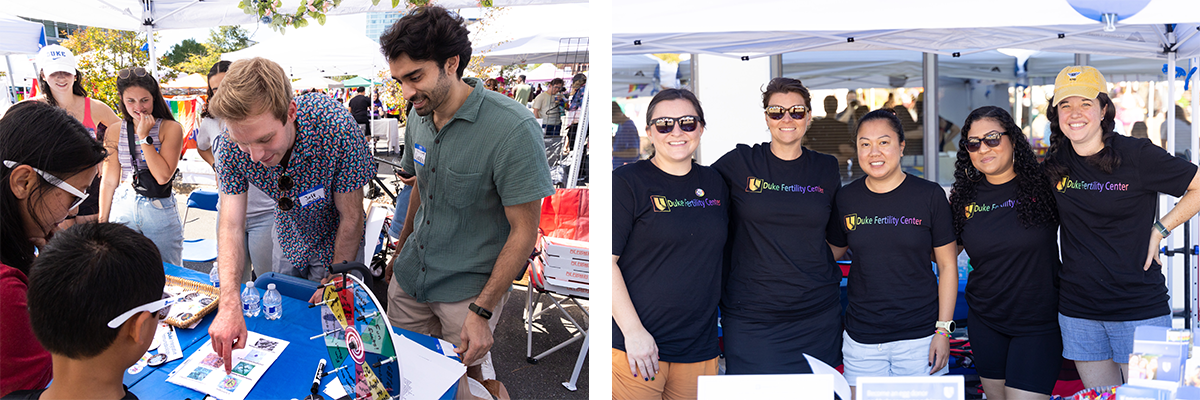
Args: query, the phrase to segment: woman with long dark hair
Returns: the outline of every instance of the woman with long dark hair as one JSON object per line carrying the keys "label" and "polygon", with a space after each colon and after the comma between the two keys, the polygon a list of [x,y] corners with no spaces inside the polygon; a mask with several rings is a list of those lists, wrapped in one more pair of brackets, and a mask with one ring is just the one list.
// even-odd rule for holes
{"label": "woman with long dark hair", "polygon": [[1049,183],[1027,139],[1008,112],[998,107],[986,106],[972,111],[964,123],[958,147],[954,184],[950,197],[955,231],[970,258],[972,268],[966,290],[971,338],[977,368],[989,399],[1048,399],[1054,387],[1061,365],[1062,340],[1057,320],[1058,300],[1056,277],[1060,267],[1057,242],[1057,211]]}
{"label": "woman with long dark hair", "polygon": [[[281,254],[277,249],[277,241],[273,239],[275,225],[274,214],[275,200],[266,195],[261,189],[251,183],[248,187],[248,194],[246,208],[246,255],[243,259],[252,264],[253,268],[243,268],[243,280],[251,280],[254,274],[260,276],[275,269],[275,254]],[[201,114],[202,120],[196,135],[197,149],[202,158],[214,168],[219,155],[214,152],[222,147],[218,144],[225,140],[223,132],[225,128],[224,122],[208,113],[207,102]],[[231,63],[230,61],[221,61],[214,64],[207,75],[208,85],[208,96],[210,100],[219,87]]]}
{"label": "woman with long dark hair", "polygon": [[719,350],[717,339],[717,303],[720,298],[722,255],[728,228],[728,190],[718,171],[694,163],[692,159],[704,130],[704,113],[696,96],[687,90],[667,89],[655,95],[648,107],[646,133],[656,149],[653,158],[621,166],[613,171],[613,248],[612,252],[613,290],[612,389],[614,399],[696,399],[698,375],[716,375]]}
{"label": "woman with long dark hair", "polygon": [[838,163],[835,157],[812,150],[801,145],[812,119],[809,90],[799,80],[781,77],[770,80],[762,94],[765,123],[771,134],[770,142],[752,145],[740,144],[711,165],[720,172],[731,189],[730,263],[721,302],[727,374],[812,373],[804,354],[809,354],[830,365],[841,364],[841,315],[839,285],[841,275],[826,241],[827,231],[839,227],[833,200],[840,187]]}
{"label": "woman with long dark hair", "polygon": [[[39,79],[38,83],[41,94],[33,99],[64,109],[83,124],[89,135],[102,143],[108,131],[116,132],[120,120],[110,107],[103,102],[89,97],[82,85],[83,77],[78,68],[76,58],[70,50],[58,45],[50,45],[42,48],[38,55]],[[99,209],[100,176],[96,176],[87,191],[90,197],[80,206],[78,214],[70,217],[60,227],[64,229],[77,222],[94,222],[98,219]]]}
{"label": "woman with long dark hair", "polygon": [[[117,89],[122,102],[119,107],[124,117],[120,133],[108,136],[105,143],[109,153],[102,184],[100,221],[124,223],[154,241],[162,256],[163,261],[177,265],[182,265],[182,227],[170,185],[175,173],[183,142],[182,127],[174,119],[154,76],[143,67],[126,68],[118,72]],[[135,189],[134,185],[144,188],[166,185],[165,193],[150,198],[140,189]],[[150,174],[139,173],[149,169]]]}
{"label": "woman with long dark hair", "polygon": [[[1053,185],[1061,223],[1062,266],[1058,317],[1064,345],[1063,357],[1075,361],[1084,385],[1088,387],[1116,385],[1126,381],[1135,327],[1145,325],[1171,327],[1171,315],[1164,275],[1158,259],[1158,248],[1162,239],[1200,210],[1200,178],[1196,165],[1172,156],[1146,139],[1137,139],[1117,134],[1114,129],[1116,108],[1107,93],[1107,84],[1100,71],[1088,66],[1071,66],[1063,69],[1056,78],[1053,98],[1047,113],[1051,129],[1051,144],[1044,162],[1045,169]],[[1159,192],[1182,197],[1174,207],[1159,219],[1156,211]]]}
{"label": "woman with long dark hair", "polygon": [[0,204],[0,322],[0,372],[0,397],[13,391],[45,388],[52,378],[51,356],[37,341],[30,326],[26,300],[27,276],[37,248],[44,245],[58,229],[58,225],[76,211],[77,207],[90,196],[84,192],[95,177],[106,154],[103,145],[93,139],[83,125],[66,111],[42,102],[23,102],[10,108],[0,122]]}
{"label": "woman with long dark hair", "polygon": [[[944,190],[936,183],[908,175],[901,169],[900,160],[906,146],[901,121],[892,110],[870,111],[859,123],[855,137],[858,162],[866,175],[838,190],[835,201],[840,227],[828,236],[836,259],[849,248],[853,253],[847,288],[849,304],[846,310],[842,349],[846,378],[854,391],[860,376],[921,376],[945,374],[949,353],[949,335],[954,329],[953,314],[958,284],[955,238],[951,213]],[[930,254],[935,256],[937,275],[930,268]]]}

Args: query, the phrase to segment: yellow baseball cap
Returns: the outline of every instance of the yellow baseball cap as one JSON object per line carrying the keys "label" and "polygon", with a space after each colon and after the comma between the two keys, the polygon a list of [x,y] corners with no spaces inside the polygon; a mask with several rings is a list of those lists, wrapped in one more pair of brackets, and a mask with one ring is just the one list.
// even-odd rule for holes
{"label": "yellow baseball cap", "polygon": [[1096,68],[1089,66],[1069,66],[1060,71],[1055,80],[1054,95],[1051,105],[1056,105],[1067,97],[1076,96],[1088,98],[1096,98],[1100,92],[1107,92],[1107,84],[1105,78]]}

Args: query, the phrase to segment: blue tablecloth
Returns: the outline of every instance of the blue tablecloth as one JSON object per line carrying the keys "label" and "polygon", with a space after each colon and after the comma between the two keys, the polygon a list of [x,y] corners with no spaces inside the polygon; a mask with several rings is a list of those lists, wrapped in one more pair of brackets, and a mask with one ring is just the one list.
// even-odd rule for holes
{"label": "blue tablecloth", "polygon": [[[246,319],[247,330],[288,341],[289,345],[271,366],[249,394],[248,399],[278,399],[303,398],[308,395],[319,359],[330,359],[323,340],[310,340],[311,336],[320,334],[320,308],[307,308],[307,299],[302,300],[283,296],[283,318],[271,322],[262,315]],[[137,375],[125,374],[124,382],[134,394],[141,398],[202,399],[204,394],[166,381],[170,373],[188,357],[208,341],[208,328],[216,313],[208,314],[195,329],[176,329],[184,354],[183,358],[158,367],[147,367]],[[442,353],[440,341],[432,337],[418,334],[395,327],[395,332],[438,353]],[[166,274],[207,283],[209,278],[206,274],[181,267],[164,263]],[[457,384],[443,394],[442,399],[453,399]],[[329,374],[322,381],[321,388],[337,377]],[[327,366],[326,371],[333,368]]]}

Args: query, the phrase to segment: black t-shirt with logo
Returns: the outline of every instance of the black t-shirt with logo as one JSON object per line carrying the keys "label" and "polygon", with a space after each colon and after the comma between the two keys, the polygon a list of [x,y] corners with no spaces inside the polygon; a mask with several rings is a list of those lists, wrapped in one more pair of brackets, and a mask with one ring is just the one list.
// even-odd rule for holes
{"label": "black t-shirt with logo", "polygon": [[1076,318],[1110,321],[1127,321],[1153,318],[1169,314],[1168,296],[1161,265],[1153,263],[1149,270],[1143,270],[1148,251],[1150,236],[1156,216],[1157,193],[1161,192],[1175,196],[1182,196],[1197,171],[1196,165],[1172,156],[1146,139],[1138,139],[1117,135],[1111,144],[1121,158],[1121,165],[1111,174],[1105,174],[1069,149],[1063,151],[1062,161],[1070,173],[1054,183],[1061,221],[1062,270],[1059,309],[1062,314]]}
{"label": "black t-shirt with logo", "polygon": [[[690,172],[683,176],[673,176],[662,171],[648,159],[620,167],[613,171],[613,255],[619,256],[618,264],[630,297],[642,324],[654,338],[662,361],[682,363],[705,361],[718,356],[717,329],[717,313],[720,296],[723,253],[728,230],[728,189],[720,175],[711,168],[693,164]],[[614,319],[612,347],[624,351],[624,337]]]}
{"label": "black t-shirt with logo", "polygon": [[982,179],[976,186],[976,198],[964,209],[953,212],[967,212],[961,239],[973,267],[966,288],[966,300],[973,317],[999,332],[1009,335],[1027,335],[1054,332],[1058,327],[1058,293],[1055,284],[1056,275],[1061,266],[1058,256],[1057,225],[1049,222],[1027,228],[1023,226],[1015,207],[1019,203],[1018,184],[1015,179],[1003,184],[993,185]]}
{"label": "black t-shirt with logo", "polygon": [[938,315],[938,288],[931,257],[934,248],[956,242],[949,205],[945,192],[938,184],[905,174],[905,181],[888,193],[874,193],[866,187],[864,176],[839,190],[835,199],[841,226],[840,235],[830,235],[830,243],[836,246],[848,246],[853,255],[848,280],[849,305],[846,310],[845,328],[851,339],[864,344],[874,344],[925,337],[933,334]]}
{"label": "black t-shirt with logo", "polygon": [[836,158],[805,148],[799,158],[789,161],[781,160],[771,152],[769,142],[752,146],[739,145],[712,165],[725,179],[730,188],[731,207],[731,260],[722,295],[721,308],[725,314],[766,320],[811,315],[838,306],[841,273],[834,261],[826,241],[827,231],[839,229],[839,218],[833,210],[833,199],[840,185]]}

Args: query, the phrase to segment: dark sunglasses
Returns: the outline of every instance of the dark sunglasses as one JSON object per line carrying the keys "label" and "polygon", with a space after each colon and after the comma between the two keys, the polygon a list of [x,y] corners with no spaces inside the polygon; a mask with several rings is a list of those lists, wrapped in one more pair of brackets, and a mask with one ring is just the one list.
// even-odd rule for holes
{"label": "dark sunglasses", "polygon": [[651,125],[655,126],[658,132],[663,134],[667,134],[673,131],[675,125],[678,124],[680,129],[684,132],[694,132],[699,125],[699,117],[687,115],[678,118],[664,117],[656,118],[651,121]]}
{"label": "dark sunglasses", "polygon": [[135,67],[133,68],[127,68],[123,69],[118,72],[118,77],[121,79],[129,79],[133,75],[140,77],[144,77],[148,74],[147,70],[141,67]]}
{"label": "dark sunglasses", "polygon": [[[293,188],[293,180],[285,173],[280,176],[278,183],[278,187],[281,193],[289,191]],[[284,196],[277,200],[277,204],[280,210],[284,211],[288,211],[294,207],[294,202],[290,197]]]}
{"label": "dark sunglasses", "polygon": [[979,138],[967,138],[965,146],[968,152],[977,152],[980,148],[981,143],[986,145],[990,148],[994,148],[1000,145],[1002,134],[1000,133],[994,132],[986,135],[981,139]]}
{"label": "dark sunglasses", "polygon": [[782,106],[770,106],[765,109],[765,114],[770,118],[774,120],[778,120],[782,119],[785,113],[790,115],[792,119],[798,120],[805,118],[807,111],[807,107],[800,105],[796,105],[789,108],[786,108]]}

